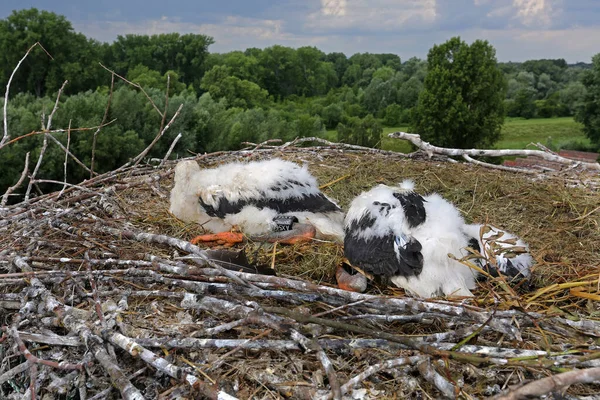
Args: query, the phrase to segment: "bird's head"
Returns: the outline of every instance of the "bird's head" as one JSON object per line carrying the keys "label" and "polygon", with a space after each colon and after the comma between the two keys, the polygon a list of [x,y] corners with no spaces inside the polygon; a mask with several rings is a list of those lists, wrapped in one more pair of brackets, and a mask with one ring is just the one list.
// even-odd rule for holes
{"label": "bird's head", "polygon": [[199,172],[200,172],[200,168],[197,162],[193,160],[183,160],[178,163],[175,168],[175,172],[174,177],[175,184],[187,184],[191,181],[193,176]]}
{"label": "bird's head", "polygon": [[394,196],[394,188],[381,184],[357,196],[352,202],[346,216],[345,225],[346,231],[358,236],[368,237],[369,236],[382,237],[388,234],[392,230],[394,225],[402,226],[404,216],[402,212],[398,212],[401,208],[401,204],[398,198]]}

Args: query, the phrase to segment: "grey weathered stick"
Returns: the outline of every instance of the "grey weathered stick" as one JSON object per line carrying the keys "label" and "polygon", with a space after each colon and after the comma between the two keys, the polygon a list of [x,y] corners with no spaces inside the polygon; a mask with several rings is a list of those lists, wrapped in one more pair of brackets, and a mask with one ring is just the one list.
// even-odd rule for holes
{"label": "grey weathered stick", "polygon": [[132,165],[130,164],[136,165],[145,157],[156,143],[161,139],[164,134],[169,128],[173,122],[177,117],[183,107],[183,102],[178,108],[174,115],[164,127],[158,133],[152,142],[137,156],[133,159],[131,163],[125,165]]}
{"label": "grey weathered stick", "polygon": [[25,60],[34,47],[38,46],[43,47],[38,41],[29,48],[25,54],[17,64],[13,70],[9,78],[6,86],[4,103],[3,108],[3,112],[4,120],[3,118],[4,131],[2,139],[0,141],[0,148],[2,148],[10,138],[10,135],[8,131],[8,123],[7,112],[8,102],[10,87],[12,80],[15,74],[24,60]]}
{"label": "grey weathered stick", "polygon": [[389,360],[376,364],[370,366],[360,373],[347,381],[341,388],[342,394],[348,393],[356,386],[369,377],[379,372],[389,369],[395,368],[406,365],[413,365],[426,359],[426,356],[413,356],[411,357],[405,357]]}
{"label": "grey weathered stick", "polygon": [[93,135],[92,148],[91,160],[90,167],[90,178],[92,178],[94,174],[95,153],[96,151],[97,137],[100,131],[102,126],[105,122],[107,118],[114,91],[114,82],[115,74],[111,72],[111,84],[109,94],[109,96],[105,110],[102,121],[101,121],[100,125],[94,133]]}
{"label": "grey weathered stick", "polygon": [[67,164],[69,155],[69,151],[71,136],[71,124],[72,120],[69,120],[69,123],[67,133],[67,142],[65,154],[64,165],[64,184],[62,188],[57,197],[58,198],[60,198],[64,192],[67,186]]}
{"label": "grey weathered stick", "polygon": [[540,172],[531,169],[512,167],[487,163],[475,159],[466,154],[463,154],[462,157],[467,161],[471,163],[489,168],[512,172],[518,172],[532,174],[536,174]]}
{"label": "grey weathered stick", "polygon": [[35,180],[35,176],[37,175],[47,148],[48,142],[48,138],[47,140],[48,135],[46,134],[43,141],[42,147],[39,154],[37,162],[32,173],[30,177],[29,183],[26,190],[24,200],[28,202],[30,194],[32,187],[32,186]]}
{"label": "grey weathered stick", "polygon": [[596,163],[582,162],[576,161],[540,150],[513,150],[509,149],[499,150],[473,149],[457,149],[440,147],[432,145],[422,140],[419,135],[403,132],[394,132],[387,135],[391,138],[408,140],[416,146],[427,153],[430,157],[435,154],[450,156],[462,156],[466,155],[471,157],[476,156],[492,156],[496,157],[507,156],[537,156],[549,161],[552,161],[567,165],[578,163],[594,170],[600,170],[600,164]]}
{"label": "grey weathered stick", "polygon": [[4,207],[6,204],[11,193],[22,184],[25,179],[27,175],[29,163],[29,160],[30,152],[27,152],[26,155],[25,159],[24,168],[20,177],[16,184],[8,188],[4,194],[0,203],[0,207]]}
{"label": "grey weathered stick", "polygon": [[452,399],[456,398],[455,387],[436,371],[431,363],[430,358],[426,358],[418,364],[418,369],[424,379],[426,380],[439,390],[443,395],[444,397]]}
{"label": "grey weathered stick", "polygon": [[1,385],[8,381],[12,379],[16,376],[26,371],[30,368],[31,363],[28,361],[26,361],[12,368],[4,373],[0,375],[0,385]]}
{"label": "grey weathered stick", "polygon": [[202,381],[195,376],[187,373],[178,367],[141,346],[132,339],[116,332],[104,331],[103,336],[113,344],[123,349],[135,357],[139,357],[147,363],[166,374],[185,383],[209,398],[219,398],[222,394],[216,386]]}
{"label": "grey weathered stick", "polygon": [[600,367],[592,368],[580,370],[575,370],[554,375],[528,383],[503,395],[494,396],[494,400],[509,400],[528,399],[541,396],[561,389],[577,383],[596,383],[600,381]]}
{"label": "grey weathered stick", "polygon": [[163,114],[153,101],[151,97],[148,94],[143,88],[141,85],[132,82],[128,80],[122,76],[116,73],[110,69],[106,67],[101,63],[99,63],[100,66],[109,72],[114,76],[116,76],[122,80],[130,85],[135,87],[141,90],[142,92],[147,98],[153,107],[158,113],[162,118]]}
{"label": "grey weathered stick", "polygon": [[58,92],[53,109],[51,113],[48,118],[47,123],[41,128],[44,132],[44,139],[42,147],[38,160],[34,169],[31,175],[30,179],[25,195],[25,201],[29,200],[29,196],[36,176],[38,172],[40,167],[48,145],[48,139],[49,133],[45,132],[51,129],[53,117],[55,113],[58,108],[60,97],[65,86],[69,81],[65,80],[62,85]]}
{"label": "grey weathered stick", "polygon": [[176,145],[181,138],[182,137],[182,133],[180,132],[175,138],[171,144],[166,154],[163,159],[159,165],[159,167],[164,165],[164,164],[169,158],[169,157],[173,150]]}
{"label": "grey weathered stick", "polygon": [[[70,151],[57,139],[53,136],[52,135],[48,135],[49,138],[57,145],[74,161],[85,170],[88,172],[92,171]],[[67,133],[70,133],[76,131],[76,129],[68,127]]]}
{"label": "grey weathered stick", "polygon": [[255,289],[260,290],[259,288],[241,278],[234,273],[222,267],[216,263],[203,251],[198,247],[188,242],[179,239],[164,235],[158,235],[141,232],[125,231],[121,231],[113,228],[103,227],[103,230],[114,235],[145,242],[151,242],[167,244],[195,255],[199,257],[199,261],[219,270],[223,274],[243,285],[251,287]]}

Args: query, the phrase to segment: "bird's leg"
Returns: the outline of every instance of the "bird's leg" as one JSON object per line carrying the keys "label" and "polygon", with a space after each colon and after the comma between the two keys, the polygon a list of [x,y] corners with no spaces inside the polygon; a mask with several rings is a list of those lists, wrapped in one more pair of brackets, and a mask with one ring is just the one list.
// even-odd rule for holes
{"label": "bird's leg", "polygon": [[240,231],[231,231],[221,232],[212,234],[208,234],[200,235],[189,241],[195,245],[201,242],[207,243],[214,243],[230,247],[235,244],[243,242],[244,236]]}
{"label": "bird's leg", "polygon": [[260,242],[277,242],[283,244],[293,244],[311,241],[316,236],[316,230],[313,225],[307,224],[295,223],[290,230],[273,231],[263,235],[255,236],[250,237],[252,240]]}
{"label": "bird's leg", "polygon": [[359,269],[350,265],[350,264],[346,259],[336,268],[336,278],[339,288],[344,290],[356,292],[360,293],[365,291],[367,286],[367,278],[365,274]]}

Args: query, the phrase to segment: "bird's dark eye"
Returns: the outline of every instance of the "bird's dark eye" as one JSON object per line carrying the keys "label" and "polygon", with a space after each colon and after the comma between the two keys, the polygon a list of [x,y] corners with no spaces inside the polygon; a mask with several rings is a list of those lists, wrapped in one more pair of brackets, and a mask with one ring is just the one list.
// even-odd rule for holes
{"label": "bird's dark eye", "polygon": [[387,203],[382,203],[377,201],[372,203],[374,204],[372,205],[379,206],[379,212],[381,215],[388,216],[389,212],[392,207],[391,205]]}

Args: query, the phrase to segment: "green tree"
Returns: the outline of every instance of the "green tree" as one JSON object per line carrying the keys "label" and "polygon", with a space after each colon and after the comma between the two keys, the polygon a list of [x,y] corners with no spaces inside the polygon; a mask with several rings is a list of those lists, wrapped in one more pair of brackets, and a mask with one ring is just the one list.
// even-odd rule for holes
{"label": "green tree", "polygon": [[241,79],[232,75],[231,68],[223,65],[217,65],[207,72],[202,79],[200,87],[211,94],[215,99],[226,98],[229,105],[234,107],[251,108],[266,104],[268,95],[267,91],[259,87],[256,83]]}
{"label": "green tree", "polygon": [[383,122],[385,126],[392,127],[398,126],[401,122],[403,111],[401,106],[395,103],[387,106],[384,113],[384,117]]}
{"label": "green tree", "polygon": [[258,59],[261,69],[263,75],[262,80],[265,89],[272,95],[282,98],[298,93],[298,88],[302,86],[302,71],[298,61],[296,50],[284,46],[276,45],[265,49],[259,55]]}
{"label": "green tree", "polygon": [[576,114],[576,120],[582,123],[584,132],[591,142],[600,146],[600,52],[592,58],[592,69],[585,74],[582,82],[586,89],[586,93],[582,101],[582,105]]}
{"label": "green tree", "polygon": [[567,84],[559,93],[560,98],[560,102],[568,109],[568,115],[574,115],[584,99],[586,91],[585,87],[581,81],[575,81]]}
{"label": "green tree", "polygon": [[383,131],[378,121],[374,118],[372,114],[368,114],[365,118],[351,117],[346,124],[340,123],[337,128],[338,136],[338,140],[345,143],[359,145],[369,147],[374,147],[380,143],[381,135]]}
{"label": "green tree", "polygon": [[510,117],[522,117],[526,119],[534,118],[536,116],[535,91],[533,88],[529,87],[528,88],[524,88],[518,91],[512,104],[510,108],[507,113]]}
{"label": "green tree", "polygon": [[250,81],[260,85],[261,84],[259,72],[260,68],[258,61],[255,56],[249,56],[240,51],[233,51],[222,55],[222,64],[230,68],[232,75],[242,80]]}
{"label": "green tree", "polygon": [[384,67],[378,68],[373,74],[372,79],[378,79],[382,81],[387,81],[389,80],[395,75],[396,71],[390,67],[386,66]]}
{"label": "green tree", "polygon": [[338,84],[341,84],[344,74],[350,63],[345,54],[340,52],[335,52],[327,54],[325,60],[328,62],[332,63],[336,72]]}
{"label": "green tree", "polygon": [[122,75],[128,74],[126,72],[140,64],[157,71],[163,76],[169,70],[176,71],[180,76],[181,81],[187,85],[193,84],[195,88],[199,88],[200,80],[205,70],[205,64],[208,54],[208,47],[215,42],[212,37],[196,34],[188,34],[171,33],[148,36],[129,34],[124,36],[120,36],[111,44],[110,49],[109,65]]}
{"label": "green tree", "polygon": [[463,148],[483,146],[489,146],[500,138],[500,130],[504,120],[504,102],[506,86],[503,74],[498,67],[494,48],[486,41],[477,40],[470,45],[455,37],[441,45],[436,45],[428,52],[428,72],[410,127],[424,139],[440,146]]}
{"label": "green tree", "polygon": [[397,98],[397,90],[390,80],[384,81],[374,78],[366,89],[365,87],[362,105],[371,113],[378,115],[389,105],[395,103]]}
{"label": "green tree", "polygon": [[75,33],[71,24],[65,17],[51,12],[31,8],[14,12],[5,19],[0,21],[0,86],[5,87],[12,72],[29,47],[38,41],[48,53],[39,47],[34,48],[20,67],[11,84],[12,92],[29,92],[40,96],[57,91],[65,80],[70,81],[64,93],[75,93],[83,90],[94,89],[107,76],[100,72],[102,68],[97,64],[102,58],[105,48],[95,41],[87,39],[83,34]]}

